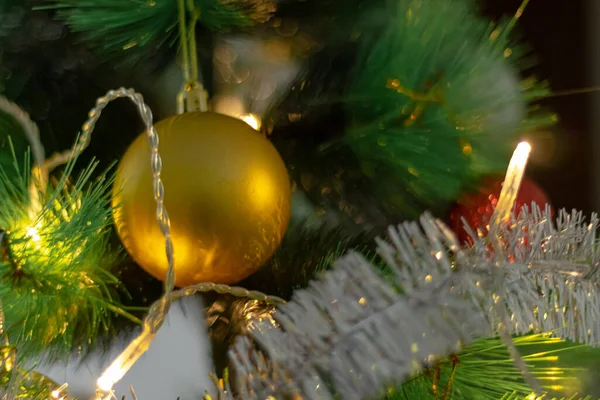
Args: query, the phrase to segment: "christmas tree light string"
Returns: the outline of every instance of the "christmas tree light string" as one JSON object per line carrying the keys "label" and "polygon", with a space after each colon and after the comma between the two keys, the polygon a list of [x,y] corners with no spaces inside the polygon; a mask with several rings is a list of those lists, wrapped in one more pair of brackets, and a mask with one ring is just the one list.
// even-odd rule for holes
{"label": "christmas tree light string", "polygon": [[[179,297],[191,295],[199,291],[214,290],[218,292],[236,293],[237,295],[271,302],[275,304],[283,304],[282,300],[266,296],[261,293],[252,293],[240,288],[232,289],[223,285],[202,284],[177,291],[173,291],[173,286],[165,283],[165,296],[153,305],[144,323],[142,334],[136,338],[116,360],[109,366],[98,380],[98,392],[97,399],[109,399],[112,395],[112,388],[125,374],[137,360],[148,348],[168,311],[169,305]],[[526,144],[521,144],[517,149],[508,170],[505,188],[502,195],[503,200],[509,197],[508,201],[500,201],[498,205],[512,208],[524,170],[530,147]],[[498,208],[496,215],[506,216],[507,214],[503,208]],[[98,110],[94,110],[90,116],[100,116]],[[526,368],[524,364],[519,367],[526,376]],[[167,244],[165,250],[173,256],[172,251]],[[505,218],[498,217],[494,221],[505,221]],[[87,124],[84,126],[93,126],[93,122]],[[98,101],[99,105],[103,103],[102,98]],[[158,213],[159,217],[167,213]],[[82,135],[84,139],[90,135]],[[165,193],[163,188],[159,193]],[[86,148],[83,144],[80,149]],[[113,97],[110,92],[108,97]],[[534,382],[530,383],[535,386]]]}
{"label": "christmas tree light string", "polygon": [[240,297],[267,302],[277,305],[285,301],[275,296],[268,296],[262,293],[220,284],[203,283],[175,291],[174,255],[169,218],[164,205],[164,187],[160,178],[162,167],[162,163],[159,152],[159,139],[153,125],[153,118],[151,110],[144,102],[142,95],[131,89],[120,88],[116,90],[112,90],[97,100],[96,105],[89,113],[89,119],[84,123],[80,137],[72,150],[53,156],[45,165],[56,166],[75,157],[88,147],[94,127],[101,114],[102,110],[112,101],[119,98],[129,98],[137,107],[143,121],[151,150],[151,166],[153,174],[154,196],[156,203],[156,211],[157,221],[165,238],[165,251],[169,266],[164,285],[164,296],[152,305],[143,323],[142,333],[115,359],[98,380],[99,398],[110,398],[112,388],[125,374],[137,360],[145,352],[163,323],[172,302],[183,296],[189,296],[199,292],[213,291],[221,294],[225,293]]}
{"label": "christmas tree light string", "polygon": [[[501,321],[512,318],[511,317],[509,312],[506,316],[506,311],[498,305],[505,302],[501,291],[502,287],[501,283],[505,280],[505,278],[502,273],[504,268],[501,262],[495,264],[491,263],[485,265],[496,267],[498,270],[493,270],[495,275],[495,279],[492,280],[498,285],[494,287],[496,289],[494,293],[499,293],[494,297],[495,303],[495,313]],[[499,240],[500,237],[505,238],[506,236],[504,231],[508,228],[504,225],[508,221],[506,220],[512,216],[508,215],[506,219],[502,221],[502,224],[492,224],[492,227],[498,227],[497,232],[495,231],[488,234],[488,241],[480,241],[475,244],[487,243],[486,244],[488,250],[491,248],[497,250],[496,259],[501,258],[500,256],[506,245],[505,240]],[[90,3],[99,4],[101,8],[103,6],[108,8],[112,4],[113,8],[116,8],[115,5],[120,5],[121,2],[113,0],[98,0],[90,1],[84,0],[82,1],[73,1],[69,2],[69,1],[62,2],[64,6],[64,4],[72,3],[70,4],[79,3],[85,5],[81,7],[87,7],[91,8],[92,4]],[[164,300],[164,303],[159,302],[156,309],[151,310],[150,314],[155,313],[155,320],[161,322],[168,310],[168,306],[170,305],[170,301]],[[243,371],[245,367],[249,368],[252,366],[248,363],[244,363],[251,357],[244,358],[240,356],[237,358],[238,364],[233,363]],[[248,352],[251,353],[256,349],[256,342],[260,342],[260,336],[259,332],[253,338],[252,342],[252,346],[248,345]],[[524,224],[524,220],[528,221],[532,220],[536,221],[537,216],[536,211],[532,211],[532,215],[527,216],[523,219],[522,219],[515,223],[516,225],[520,224]],[[263,361],[263,365],[268,367],[272,361],[275,366],[279,360],[275,357],[276,358],[270,357],[265,357]],[[299,322],[295,320],[290,324],[283,326],[282,330],[288,332],[296,325],[300,325],[302,321]],[[425,237],[429,238],[434,237],[440,237],[439,232],[435,232],[434,229],[430,229],[426,234]],[[429,283],[436,282],[436,278],[437,278],[436,274],[431,273],[423,278],[426,282],[429,278]],[[180,101],[180,104],[183,104],[185,106],[188,104],[198,104],[202,102],[197,100],[187,98],[188,102]],[[424,217],[424,221],[423,226],[429,229],[430,228],[435,225],[430,224],[431,217]],[[106,18],[88,18],[88,22],[88,27],[97,21],[106,21]],[[142,342],[150,342],[152,338],[149,336],[141,338],[138,344],[142,349],[144,346]],[[76,156],[76,152],[70,152],[66,154],[65,152],[66,156],[63,160],[67,162]],[[161,2],[152,2],[152,6],[156,5],[155,10],[166,10],[165,6],[161,7]],[[220,288],[219,286],[214,286],[213,289],[218,290],[222,290],[226,292],[229,291],[234,291],[238,289],[231,289],[227,287]],[[110,25],[115,26],[121,26],[127,24],[115,24],[113,19],[113,24],[106,24],[106,22],[102,22],[110,32],[111,28]],[[372,294],[368,291],[366,291],[363,302],[368,301],[366,302],[371,302],[371,297],[367,296]],[[177,296],[173,295],[177,292],[173,287],[172,290],[171,295],[167,296],[174,302]],[[159,20],[159,18],[147,18],[148,24],[143,24],[145,30],[147,25],[152,24],[154,20]],[[412,231],[408,229],[404,230],[399,228],[396,230],[402,233],[397,235],[398,237],[402,234],[411,233]],[[144,10],[143,6],[147,4],[142,3],[142,7],[136,11],[142,11],[142,12],[131,13],[133,15],[142,15],[143,10]],[[417,298],[416,302],[420,305],[425,302],[425,296],[420,297],[422,298]],[[308,296],[301,297],[303,296],[300,292],[296,298],[300,298],[308,302]],[[162,4],[166,4],[167,2],[171,3],[176,4],[173,0],[165,0]],[[265,345],[267,349],[277,348],[277,346],[273,346]],[[181,5],[183,4],[183,0],[178,0],[178,4],[180,5],[180,10],[182,9]],[[124,43],[134,46],[139,45],[134,42],[130,42],[128,43]],[[190,292],[194,290],[188,287],[187,289],[183,289],[183,291]],[[325,353],[327,352],[327,348],[323,347],[319,349]],[[123,43],[121,43],[116,47],[121,48],[127,48],[126,46],[122,46]],[[187,34],[186,29],[183,33],[182,40]],[[567,225],[567,229],[575,229],[571,225]],[[412,244],[404,247],[408,249],[412,249]],[[243,289],[239,288],[240,295],[243,295]],[[411,300],[415,300],[415,296],[411,297],[412,293],[409,296]],[[289,305],[287,310],[290,310],[294,305]],[[362,297],[358,300],[358,304],[362,304],[360,299],[364,298]],[[344,264],[345,260],[341,260],[340,263],[342,265]],[[488,294],[492,292],[491,286],[487,288],[490,289]],[[313,327],[309,324],[307,329],[311,329]],[[392,234],[389,235],[396,239],[398,238]],[[573,220],[577,220],[577,216],[573,216]],[[382,285],[382,291],[384,291],[386,287]],[[511,301],[510,295],[508,298],[507,296],[507,301]],[[124,12],[120,15],[126,15],[129,13]],[[180,107],[179,110],[181,111],[186,107]],[[282,367],[282,371],[286,371],[285,364],[283,369]],[[256,294],[256,297],[259,298],[261,294]],[[96,37],[102,38],[102,35],[97,35]],[[192,18],[192,27],[195,22]],[[534,236],[524,236],[527,238],[530,238]],[[279,301],[276,299],[271,299],[271,301]],[[87,30],[93,32],[94,29],[89,29]],[[188,94],[184,90],[183,95]],[[582,266],[582,270],[585,270],[585,266]],[[191,17],[196,18],[193,13]],[[363,261],[357,263],[362,265]],[[418,249],[423,250],[424,246]],[[462,39],[457,39],[457,41],[462,41]],[[437,255],[440,251],[435,251]],[[289,315],[294,315],[291,311]],[[268,340],[263,340],[263,342],[268,342]],[[280,352],[285,355],[285,351]],[[496,98],[496,95],[490,97]],[[188,108],[189,111],[194,108]],[[160,214],[158,217],[160,223]],[[414,254],[411,253],[410,256],[412,257]],[[250,292],[246,295],[252,295]],[[203,98],[198,96],[197,99]],[[301,326],[298,331],[302,330]],[[168,13],[163,13],[161,14],[165,15]],[[129,18],[133,18],[130,14]],[[79,20],[83,21],[83,17]],[[189,30],[193,32],[193,28]],[[521,240],[523,235],[521,232]],[[382,244],[382,248],[386,247]],[[209,286],[204,286],[202,287],[206,288]],[[231,353],[235,355],[235,351]],[[107,11],[106,15],[110,14]],[[386,46],[381,46],[385,49]],[[501,324],[496,326],[501,327]],[[508,345],[510,349],[510,342]],[[293,381],[295,379],[288,379]],[[91,24],[89,21],[93,21]],[[141,42],[140,45],[144,45]],[[406,314],[409,316],[410,318],[410,314]],[[543,319],[546,319],[545,315]],[[150,320],[153,318],[147,318]],[[154,325],[151,322],[150,325]],[[147,53],[152,53],[151,51]],[[399,232],[394,231],[394,232],[398,233]],[[541,251],[546,251],[542,249]],[[181,295],[186,295],[185,293]],[[266,299],[264,296],[262,298]],[[524,2],[527,3],[527,0]],[[98,29],[97,26],[95,29]],[[345,314],[349,315],[350,313]],[[158,29],[155,31],[159,31]],[[536,224],[540,221],[536,222]],[[535,225],[536,227],[539,225]],[[410,264],[409,262],[406,264]],[[498,333],[502,333],[501,331]],[[259,358],[257,357],[255,360]],[[333,370],[335,371],[335,367]],[[387,55],[387,48],[386,53]],[[440,306],[441,308],[441,301]],[[502,336],[506,337],[505,335]],[[175,8],[175,6],[172,7]],[[522,10],[519,11],[522,12]],[[442,26],[442,24],[439,25]],[[481,239],[481,237],[478,238]],[[168,253],[168,247],[167,250]],[[452,251],[449,252],[452,253]],[[163,301],[163,299],[160,300]]]}
{"label": "christmas tree light string", "polygon": [[[21,251],[21,246],[27,246],[29,241],[37,248],[36,252],[45,254],[50,249],[45,249],[46,243],[42,236],[46,234],[47,224],[52,222],[43,217],[58,194],[56,190],[48,196],[41,188],[46,188],[50,182],[49,172],[60,165],[69,164],[60,181],[53,184],[59,191],[64,189],[75,161],[80,153],[88,147],[94,127],[104,108],[112,101],[118,98],[129,98],[136,104],[146,127],[151,149],[151,164],[154,180],[154,193],[157,206],[157,220],[165,238],[165,248],[170,267],[165,284],[165,295],[151,309],[144,323],[142,333],[117,361],[125,361],[125,367],[117,368],[121,374],[144,352],[167,315],[171,302],[182,296],[200,292],[213,291],[278,304],[283,303],[283,299],[244,289],[209,283],[204,283],[178,291],[174,291],[173,250],[170,240],[170,229],[168,216],[164,207],[164,188],[160,179],[162,164],[158,150],[158,137],[153,127],[152,114],[141,95],[130,89],[121,88],[109,92],[98,100],[96,105],[89,113],[89,118],[83,126],[81,134],[72,149],[52,155],[49,159],[44,159],[44,148],[39,137],[39,130],[24,111],[15,104],[0,96],[0,109],[15,119],[23,128],[24,133],[31,145],[34,157],[31,180],[29,180],[29,200],[25,206],[28,221],[38,221],[25,230],[27,236],[25,244],[11,243],[7,244],[2,240],[13,263],[14,249]],[[56,211],[64,215],[67,224],[70,219],[71,206],[75,212],[82,207],[82,201],[88,205],[87,198],[77,189],[74,197],[67,196],[64,203]],[[106,303],[107,309],[135,320],[135,318],[119,308]],[[91,170],[88,169],[77,183],[76,188],[86,183]],[[16,363],[16,352],[6,365],[5,369]],[[95,211],[106,213],[104,206],[97,205]],[[67,386],[63,386],[54,392],[62,394]],[[58,253],[69,260],[75,256]],[[102,185],[97,188],[104,194],[106,186]],[[84,240],[79,246],[85,249],[87,245]],[[8,178],[3,176],[3,183],[9,183]],[[14,381],[17,377],[16,373],[10,378]],[[63,398],[52,394],[51,398]],[[102,251],[103,257],[110,258]],[[88,196],[95,196],[93,191]],[[4,310],[0,309],[3,318]],[[108,220],[105,216],[102,221]]]}
{"label": "christmas tree light string", "polygon": [[13,162],[0,167],[0,196],[4,199],[0,215],[0,245],[2,252],[0,263],[0,293],[4,326],[4,336],[18,352],[19,359],[13,362],[15,371],[20,371],[22,362],[44,358],[50,361],[95,338],[110,326],[109,311],[135,322],[141,322],[124,309],[116,299],[118,282],[109,269],[116,255],[108,249],[108,234],[110,210],[106,189],[113,183],[104,173],[92,182],[91,175],[96,165],[92,163],[74,180],[71,176],[77,157],[70,157],[60,179],[49,178],[49,172],[60,164],[47,162],[37,126],[21,108],[1,95],[0,108],[8,122],[16,122],[24,139],[30,143],[30,150],[24,153],[23,165],[19,164],[13,141],[9,138],[7,158]]}
{"label": "christmas tree light string", "polygon": [[[213,290],[222,293],[232,293],[242,297],[247,297],[276,304],[284,304],[281,299],[266,296],[257,292],[249,292],[241,288],[232,288],[222,285],[202,284],[195,287],[186,288],[178,291],[173,291],[167,296],[153,306],[147,318],[144,331],[129,347],[130,351],[123,354],[120,358],[118,363],[113,363],[113,368],[116,364],[119,368],[107,370],[103,377],[122,376],[133,363],[147,348],[151,341],[156,330],[156,326],[160,326],[168,310],[166,306],[180,297],[190,295],[199,291]],[[511,164],[510,172],[507,177],[507,182],[514,182],[505,186],[506,190],[503,196],[515,196],[518,186],[518,182],[522,177],[522,173],[525,166],[528,150],[527,145],[523,144],[517,148]],[[84,129],[79,142],[75,147],[74,151],[66,152],[54,158],[55,160],[71,158],[87,147],[92,130],[102,108],[106,105],[104,101],[111,101],[104,99],[100,99],[96,108],[90,113],[91,119],[84,125]],[[121,96],[134,95],[134,91],[121,89],[108,94],[106,98],[117,98]],[[100,378],[99,383],[105,387],[109,385]],[[53,165],[59,165],[59,161],[54,161]],[[110,390],[104,393],[110,396]],[[115,369],[117,374],[113,375]]]}
{"label": "christmas tree light string", "polygon": [[[179,297],[191,295],[199,291],[194,287],[190,287],[175,292],[167,290],[169,286],[165,285],[165,294],[163,298],[154,304],[144,322],[144,327],[141,335],[134,339],[121,355],[107,368],[98,380],[98,400],[109,400],[112,395],[112,388],[126,373],[137,360],[148,348],[168,311],[168,305]],[[517,148],[510,163],[505,181],[505,187],[497,208],[494,221],[506,222],[506,217],[510,215],[526,165],[530,147],[527,143],[521,143]],[[528,379],[531,386],[541,391],[533,377],[529,375],[526,366],[517,351],[510,351],[520,369]],[[267,300],[277,304],[284,304],[278,299],[268,298],[261,294],[257,294],[260,300]],[[253,298],[251,293],[245,293]],[[220,285],[214,285],[216,289]],[[205,287],[204,283],[201,287]]]}
{"label": "christmas tree light string", "polygon": [[[221,293],[229,293],[238,296],[267,302],[281,306],[286,302],[278,298],[265,295],[259,292],[251,292],[244,289],[206,283],[174,291],[174,286],[165,282],[165,295],[152,306],[144,322],[142,332],[109,367],[98,380],[99,389],[96,399],[109,399],[112,395],[112,386],[124,376],[127,371],[147,349],[165,318],[171,303],[181,297],[192,295],[198,292],[211,290]],[[146,109],[141,96],[129,89],[121,89],[109,92],[105,97],[99,99],[96,106],[90,113],[90,118],[85,124],[79,141],[72,151],[63,153],[53,159],[58,160],[73,157],[87,147],[94,126],[102,110],[110,101],[120,97],[127,97],[134,100],[143,115],[144,122],[148,126],[152,126],[152,119],[150,111]],[[522,143],[517,149],[513,158],[507,174],[504,196],[514,197],[524,170],[529,150],[528,145]],[[239,364],[240,350],[245,339],[241,339],[237,346],[230,353],[238,358],[238,362],[234,362],[234,367],[241,371],[251,367],[252,363]],[[160,157],[157,151],[152,151],[152,162],[154,167],[154,175],[160,177]],[[253,348],[248,341],[246,347],[247,356],[256,361],[261,359],[253,356]],[[164,189],[159,186],[159,190],[154,193],[158,204],[160,197],[164,198]],[[437,261],[444,259],[438,244],[435,253]],[[165,240],[166,253],[173,257],[173,251]],[[267,367],[271,361],[268,357],[258,363]],[[432,280],[431,270],[425,278],[425,282]],[[157,211],[159,223],[161,216],[165,216],[166,212]],[[150,145],[158,147],[158,143],[150,139]],[[578,275],[570,271],[568,276],[574,277]],[[522,372],[526,374],[526,368],[519,366]],[[270,346],[268,342],[264,342],[266,349]],[[422,222],[427,226],[427,217]],[[500,204],[510,204],[510,202],[500,202]],[[500,209],[497,215],[503,215]],[[574,219],[577,224],[580,219]],[[475,243],[481,245],[481,240]],[[534,245],[540,245],[538,240]],[[370,282],[365,277],[364,282]],[[498,221],[505,221],[501,217]],[[223,389],[229,386],[222,385]],[[249,398],[255,398],[252,394]],[[589,239],[583,242],[588,243]]]}
{"label": "christmas tree light string", "polygon": [[[276,304],[284,304],[281,299],[266,296],[261,293],[247,291],[241,288],[231,288],[225,285],[201,284],[174,292],[174,286],[165,282],[165,296],[152,307],[145,321],[142,333],[105,372],[99,380],[99,398],[109,398],[112,394],[110,390],[113,386],[148,348],[156,332],[164,320],[170,304],[180,297],[191,295],[199,291],[213,290],[222,293],[232,293],[239,296],[251,298]],[[105,97],[99,99],[96,106],[90,113],[90,119],[85,123],[80,139],[72,151],[55,155],[47,165],[54,167],[74,157],[87,147],[95,124],[103,108],[111,101],[120,97],[128,97],[134,100],[140,111],[147,127],[152,127],[152,118],[151,113],[144,104],[142,97],[131,90],[121,89],[109,92]],[[508,172],[502,198],[512,198],[513,203],[524,170],[529,149],[528,145],[521,144],[515,153]],[[158,143],[151,138],[152,134],[150,129],[150,144],[153,148],[152,155],[152,163],[154,170],[154,175],[160,179],[160,157],[158,153]],[[158,223],[167,213],[158,208],[165,189],[155,182],[155,187],[159,188],[155,193],[157,204]],[[172,249],[166,240],[166,253],[173,259]],[[511,205],[510,201],[500,201],[499,206]],[[501,213],[503,208],[498,207],[497,215],[507,215]],[[505,218],[498,217],[495,221],[505,222]],[[166,222],[168,227],[168,215]]]}

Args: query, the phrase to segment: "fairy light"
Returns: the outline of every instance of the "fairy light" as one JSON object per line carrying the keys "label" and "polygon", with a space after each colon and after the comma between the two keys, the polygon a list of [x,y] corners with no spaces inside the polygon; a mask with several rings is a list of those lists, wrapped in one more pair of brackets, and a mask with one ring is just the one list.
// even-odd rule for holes
{"label": "fairy light", "polygon": [[104,372],[97,381],[97,385],[99,390],[99,399],[110,399],[112,395],[113,386],[122,379],[125,375],[137,361],[148,349],[156,334],[151,330],[149,326],[145,326],[141,334],[134,340],[127,347],[113,362]]}
{"label": "fairy light", "polygon": [[[496,266],[499,266],[504,258],[503,242],[501,236],[502,226],[510,220],[512,210],[516,200],[524,175],[531,148],[527,142],[520,142],[516,148],[510,161],[495,210],[490,222],[489,236],[492,242],[497,261]],[[507,347],[508,351],[516,366],[521,372],[526,383],[537,393],[542,393],[542,388],[538,381],[531,373],[527,365],[518,351],[513,341],[506,323],[509,319],[506,314],[505,301],[502,294],[493,294],[495,309],[501,322],[497,326],[499,336]],[[503,272],[501,268],[495,268],[495,290],[499,290]]]}
{"label": "fairy light", "polygon": [[67,389],[68,387],[68,383],[67,385],[66,383],[51,392],[51,395],[52,399],[64,400],[68,398],[66,394]]}
{"label": "fairy light", "polygon": [[497,227],[509,220],[511,212],[517,197],[531,150],[531,146],[526,142],[520,142],[514,152],[507,170],[506,177],[504,181],[499,199],[495,209],[494,215],[492,219],[492,224]]}
{"label": "fairy light", "polygon": [[39,232],[37,227],[28,227],[27,229],[26,236],[30,238],[31,238],[32,242],[33,240],[39,248],[39,246],[41,239]]}
{"label": "fairy light", "polygon": [[[151,111],[140,94],[131,89],[120,88],[116,90],[112,90],[97,100],[96,105],[89,113],[89,118],[84,125],[81,136],[72,151],[60,154],[57,159],[66,157],[68,159],[84,150],[89,144],[93,129],[103,110],[109,103],[120,98],[128,98],[136,105],[144,123],[151,150],[151,155],[150,159],[153,176],[153,182],[155,190],[154,197],[156,204],[157,221],[165,238],[165,249],[169,267],[164,285],[164,296],[150,311],[144,323],[142,333],[134,340],[128,346],[110,365],[102,374],[97,381],[98,390],[96,398],[108,400],[112,398],[112,389],[115,384],[120,381],[140,357],[146,352],[162,324],[171,304],[170,296],[173,292],[175,284],[174,263],[174,254],[171,236],[170,221],[164,205],[164,187],[161,179],[162,161],[158,149],[159,138],[153,124],[153,116]],[[196,106],[200,103],[196,102]]]}

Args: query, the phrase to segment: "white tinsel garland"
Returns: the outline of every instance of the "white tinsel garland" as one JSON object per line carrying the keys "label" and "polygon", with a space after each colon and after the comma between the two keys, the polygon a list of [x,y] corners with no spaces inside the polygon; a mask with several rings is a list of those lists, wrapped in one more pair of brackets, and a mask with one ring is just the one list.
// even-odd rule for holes
{"label": "white tinsel garland", "polygon": [[[474,247],[461,247],[454,234],[441,222],[426,214],[418,223],[408,223],[389,229],[389,241],[378,241],[380,254],[392,270],[393,280],[385,279],[367,259],[355,253],[342,257],[333,269],[307,288],[296,293],[292,301],[279,307],[274,316],[277,326],[269,321],[255,322],[250,339],[241,337],[229,353],[233,371],[231,383],[239,399],[264,399],[271,395],[279,399],[333,399],[338,395],[345,399],[363,399],[403,381],[439,359],[459,350],[461,346],[475,338],[507,333],[522,334],[533,331],[551,331],[559,337],[592,345],[600,342],[599,254],[596,244],[597,216],[586,223],[581,213],[561,211],[554,223],[550,208],[542,211],[534,205],[532,212],[525,211],[498,230],[493,240],[473,235]],[[233,398],[231,388],[221,389],[220,398]]]}

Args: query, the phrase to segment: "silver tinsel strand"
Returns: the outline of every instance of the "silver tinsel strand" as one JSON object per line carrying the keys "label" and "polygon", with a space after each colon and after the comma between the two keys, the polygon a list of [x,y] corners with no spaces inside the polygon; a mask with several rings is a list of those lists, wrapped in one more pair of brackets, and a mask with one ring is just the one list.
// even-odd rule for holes
{"label": "silver tinsel strand", "polygon": [[268,322],[256,322],[249,338],[240,338],[229,353],[233,371],[230,385],[220,388],[219,399],[263,399],[273,396],[279,399],[364,399],[373,395],[416,374],[437,360],[460,350],[462,346],[476,338],[494,336],[504,329],[513,335],[534,332],[551,332],[561,338],[592,345],[600,343],[600,306],[597,239],[598,218],[595,214],[587,224],[580,212],[560,212],[555,221],[549,208],[543,211],[534,205],[532,211],[525,210],[501,228],[494,240],[472,234],[474,247],[461,246],[452,232],[440,221],[427,214],[417,223],[407,223],[389,229],[388,241],[378,240],[379,252],[391,270],[393,279],[385,278],[364,256],[354,253],[342,257],[331,271],[305,289],[297,292],[292,301],[279,307],[273,316],[278,326]]}

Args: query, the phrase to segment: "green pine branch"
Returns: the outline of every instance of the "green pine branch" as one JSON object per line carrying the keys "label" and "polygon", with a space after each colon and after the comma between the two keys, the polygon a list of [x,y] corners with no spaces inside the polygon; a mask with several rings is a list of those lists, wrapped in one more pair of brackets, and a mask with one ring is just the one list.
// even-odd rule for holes
{"label": "green pine branch", "polygon": [[531,394],[527,396],[523,396],[518,394],[513,393],[509,393],[504,396],[498,400],[593,400],[592,396],[581,397],[577,394],[568,397],[559,397],[537,396]]}
{"label": "green pine branch", "polygon": [[[508,393],[512,395],[511,400],[521,399],[536,400],[537,397],[530,398],[532,390],[525,384],[521,373],[515,366],[508,351],[499,338],[477,340],[458,355],[455,371],[452,377],[452,370],[455,365],[452,360],[446,360],[439,363],[437,372],[433,369],[407,382],[397,389],[392,390],[385,400],[440,399],[467,400],[471,399],[494,400],[505,399]],[[545,334],[537,334],[515,338],[515,344],[523,356],[530,370],[549,392],[563,395],[570,394],[580,388],[579,375],[585,368],[573,368],[563,363],[561,353],[577,354],[584,346],[552,338]],[[433,388],[434,380],[436,384],[435,394]]]}
{"label": "green pine branch", "polygon": [[[5,396],[11,391],[11,400],[44,400],[60,398],[54,395],[59,387],[55,382],[43,375],[31,370],[23,370],[19,368],[2,368],[0,371],[0,392]],[[3,352],[6,349],[2,348]],[[67,400],[71,398],[64,398]],[[58,391],[60,394],[62,391]]]}
{"label": "green pine branch", "polygon": [[391,221],[415,218],[426,209],[441,217],[466,190],[477,188],[483,176],[504,172],[514,147],[523,133],[530,134],[555,122],[554,115],[538,108],[537,102],[548,94],[548,88],[532,78],[521,78],[532,62],[524,46],[513,39],[516,19],[496,22],[480,16],[474,0],[377,0],[366,4],[354,2],[340,14],[354,13],[353,18],[338,19],[319,40],[326,47],[314,55],[308,64],[309,70],[299,77],[294,90],[272,113],[277,122],[272,137],[289,166],[294,180],[316,205],[342,210],[353,219],[386,226]]}
{"label": "green pine branch", "polygon": [[[150,58],[176,43],[179,33],[177,28],[178,20],[178,2],[174,0],[155,0],[151,1],[131,0],[47,0],[53,4],[45,8],[56,8],[58,17],[65,20],[74,32],[81,33],[85,42],[108,57],[136,61]],[[186,0],[188,9],[199,18],[199,23],[210,31],[219,32],[248,27],[268,18],[273,9],[270,0]]]}
{"label": "green pine branch", "polygon": [[[509,156],[521,133],[553,122],[550,115],[528,116],[529,103],[547,93],[543,87],[529,81],[522,85],[519,73],[524,61],[522,47],[512,41],[512,28],[517,19],[495,24],[479,16],[471,0],[432,0],[426,4],[409,0],[392,0],[365,20],[357,43],[359,50],[353,81],[346,105],[353,126],[343,140],[361,158],[365,170],[378,180],[384,173],[393,177],[397,184],[391,190],[397,192],[396,187],[403,187],[408,193],[423,199],[427,207],[434,206],[441,200],[454,201],[466,187],[476,184],[482,176],[504,170]],[[387,198],[393,197],[389,185],[380,185],[374,189]],[[399,207],[406,201],[397,198]]]}
{"label": "green pine branch", "polygon": [[12,170],[17,179],[0,169],[0,197],[4,200],[0,211],[0,227],[2,231],[0,270],[0,298],[5,318],[5,328],[11,344],[16,347],[20,360],[44,355],[52,358],[67,354],[82,346],[86,347],[107,330],[113,313],[129,316],[120,307],[115,297],[118,283],[108,270],[117,256],[108,246],[111,219],[109,203],[112,180],[106,173],[94,182],[91,177],[96,165],[89,165],[74,182],[70,180],[75,160],[69,163],[62,178],[51,182],[47,191],[43,192],[38,188],[36,195],[43,200],[40,208],[36,208],[31,193],[31,185],[28,157],[24,168],[15,163]]}

